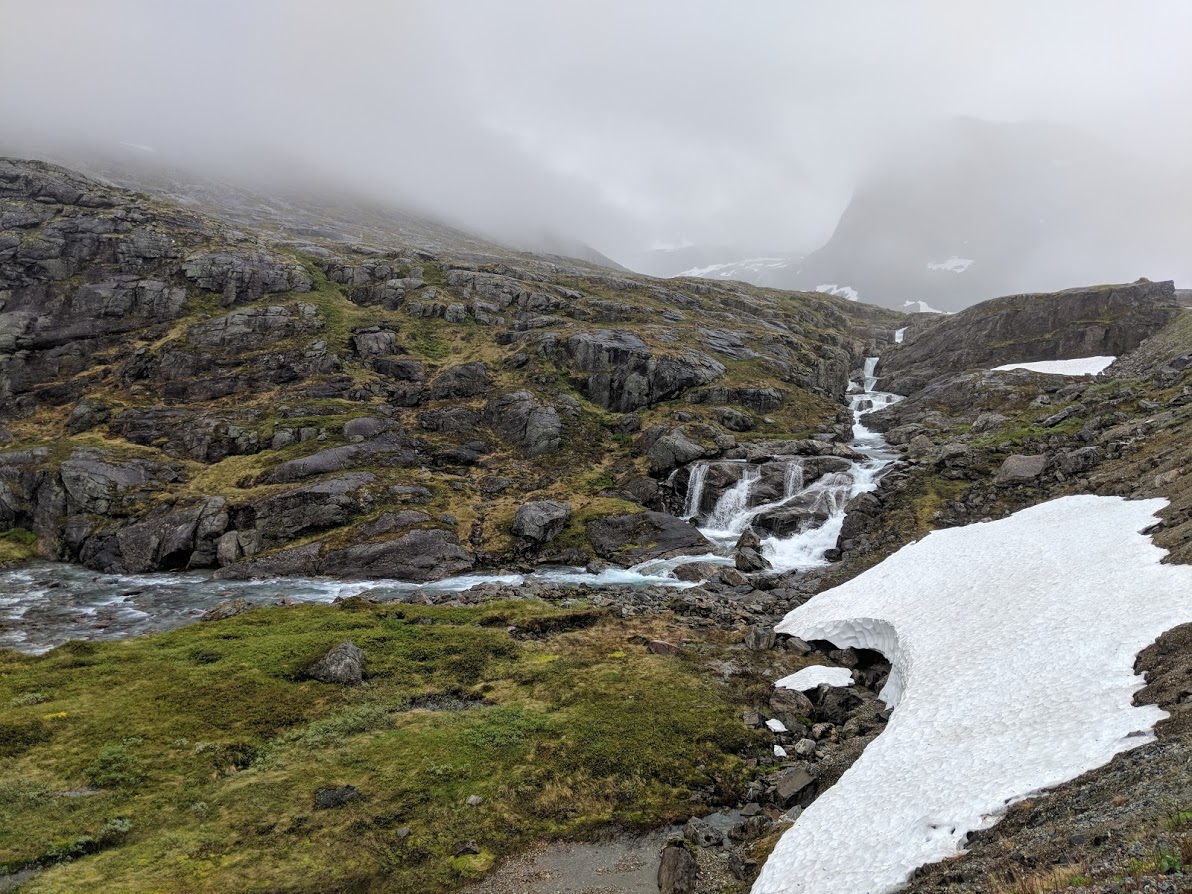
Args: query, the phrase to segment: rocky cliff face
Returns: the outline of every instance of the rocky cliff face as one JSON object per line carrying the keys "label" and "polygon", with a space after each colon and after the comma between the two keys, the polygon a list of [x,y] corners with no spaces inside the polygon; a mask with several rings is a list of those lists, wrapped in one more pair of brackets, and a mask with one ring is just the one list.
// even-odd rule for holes
{"label": "rocky cliff face", "polygon": [[1173,283],[1141,280],[1137,283],[1072,289],[1054,293],[1010,296],[983,302],[953,316],[939,318],[930,326],[917,326],[903,343],[884,352],[880,369],[884,387],[900,393],[910,393],[937,376],[1010,363],[1128,354],[1180,314]]}
{"label": "rocky cliff face", "polygon": [[[413,246],[371,218],[365,231],[377,242],[343,242],[341,219],[320,231],[307,210],[294,222],[237,209],[237,224],[178,206],[171,197],[141,195],[44,163],[4,160],[0,162],[0,481],[0,528],[36,532],[40,554],[117,572],[221,566],[228,575],[292,572],[429,579],[474,567],[530,559],[583,562],[598,552],[617,557],[616,530],[636,531],[667,502],[670,465],[650,462],[644,454],[665,434],[708,457],[739,448],[739,441],[802,437],[833,428],[850,369],[898,324],[899,315],[831,297],[694,281],[657,281],[563,259],[519,255],[442,232]],[[573,508],[565,527],[531,549],[511,531],[516,509],[528,499],[555,499]]]}

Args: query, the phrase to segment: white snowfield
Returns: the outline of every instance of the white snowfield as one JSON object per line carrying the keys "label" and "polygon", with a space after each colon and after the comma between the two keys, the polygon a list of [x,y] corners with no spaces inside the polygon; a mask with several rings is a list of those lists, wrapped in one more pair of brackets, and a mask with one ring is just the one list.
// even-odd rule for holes
{"label": "white snowfield", "polygon": [[1108,367],[1116,360],[1116,356],[1094,356],[1083,358],[1076,358],[1065,360],[1027,362],[1002,365],[994,368],[995,371],[1004,371],[1020,369],[1049,374],[1075,376],[1098,375]]}
{"label": "white snowfield", "polygon": [[860,297],[856,289],[849,286],[834,284],[821,284],[815,288],[816,292],[823,293],[845,298],[852,301],[858,301]]}
{"label": "white snowfield", "polygon": [[896,890],[918,866],[958,854],[969,831],[993,825],[1011,803],[1104,764],[1117,753],[1152,741],[1151,727],[1166,714],[1155,706],[1132,707],[1132,696],[1144,681],[1132,671],[1136,655],[1170,627],[1192,620],[1192,567],[1159,564],[1165,552],[1142,533],[1165,500],[1135,501],[1086,495],[1061,498],[992,522],[933,532],[847,583],[819,595],[789,614],[776,630],[806,639],[881,650],[894,665],[882,697],[895,709],[887,727],[837,783],[807,808],[778,844],[753,889],[754,894],[879,894]]}
{"label": "white snowfield", "polygon": [[843,667],[811,666],[800,670],[777,681],[774,686],[804,692],[816,689],[819,685],[824,684],[834,687],[849,687],[853,685],[852,671]]}
{"label": "white snowfield", "polygon": [[959,273],[963,273],[974,263],[973,259],[962,258],[955,256],[941,262],[927,262],[927,269],[934,271],[945,271]]}

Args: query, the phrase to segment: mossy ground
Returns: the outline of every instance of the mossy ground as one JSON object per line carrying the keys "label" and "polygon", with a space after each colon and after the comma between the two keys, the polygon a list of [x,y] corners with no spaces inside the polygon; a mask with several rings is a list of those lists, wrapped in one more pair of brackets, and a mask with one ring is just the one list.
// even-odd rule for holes
{"label": "mossy ground", "polygon": [[[742,755],[757,744],[740,721],[743,691],[724,687],[702,671],[701,656],[659,658],[628,642],[632,635],[667,636],[666,618],[629,623],[588,609],[515,601],[467,609],[369,605],[355,601],[341,606],[261,608],[228,620],[119,643],[71,643],[40,657],[0,651],[0,751],[6,767],[0,789],[0,867],[11,869],[40,862],[49,867],[21,890],[31,892],[102,891],[449,891],[534,840],[587,835],[611,827],[647,827],[689,816],[691,789],[711,786],[730,794],[745,781]],[[367,653],[367,681],[353,689],[301,679],[301,670],[330,646],[349,638]],[[363,797],[337,809],[314,810],[317,788],[353,784]],[[475,701],[475,707],[453,711],[409,710],[410,699],[437,694]],[[456,845],[474,840],[481,853],[456,856]],[[512,625],[534,637],[520,640],[506,630]],[[484,799],[477,808],[465,805],[470,794]],[[76,795],[88,785],[99,793]]]}

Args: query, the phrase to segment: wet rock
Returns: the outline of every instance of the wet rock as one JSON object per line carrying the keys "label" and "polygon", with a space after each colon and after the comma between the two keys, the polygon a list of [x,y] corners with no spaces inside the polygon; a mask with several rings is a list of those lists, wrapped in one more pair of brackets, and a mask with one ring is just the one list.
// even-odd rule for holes
{"label": "wet rock", "polygon": [[588,539],[599,557],[626,565],[635,564],[649,559],[688,554],[704,554],[712,551],[712,546],[694,526],[676,517],[657,512],[644,512],[634,514],[611,516],[591,520],[587,524]]}
{"label": "wet rock", "polygon": [[364,653],[350,641],[344,641],[334,647],[306,669],[305,676],[324,683],[344,685],[357,685],[362,682],[363,674]]}
{"label": "wet rock", "polygon": [[343,785],[344,786],[325,787],[318,789],[315,794],[314,801],[315,810],[334,809],[345,805],[362,797],[358,789],[351,785]]}
{"label": "wet rock", "polygon": [[748,548],[737,550],[734,557],[735,568],[744,573],[756,573],[769,570],[772,564],[755,549]]}
{"label": "wet rock", "polygon": [[557,501],[546,500],[525,503],[517,510],[512,523],[512,533],[523,540],[536,545],[551,541],[561,533],[571,516],[572,510],[570,504]]}
{"label": "wet rock", "polygon": [[719,847],[724,841],[724,833],[705,820],[693,816],[686,824],[683,831],[684,838],[693,845],[704,848],[713,847]]}
{"label": "wet rock", "polygon": [[722,566],[704,562],[698,562],[677,566],[672,573],[679,580],[698,583],[707,580],[716,574]]}
{"label": "wet rock", "polygon": [[662,853],[657,878],[657,882],[660,894],[694,894],[698,872],[697,862],[693,854],[681,843],[666,846]]}

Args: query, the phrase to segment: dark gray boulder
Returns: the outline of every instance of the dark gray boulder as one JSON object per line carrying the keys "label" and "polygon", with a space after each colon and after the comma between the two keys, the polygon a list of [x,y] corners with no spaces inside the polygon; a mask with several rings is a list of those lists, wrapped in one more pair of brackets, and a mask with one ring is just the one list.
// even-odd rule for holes
{"label": "dark gray boulder", "polygon": [[335,646],[305,669],[305,676],[321,682],[342,685],[359,685],[363,678],[364,652],[350,641],[344,641]]}
{"label": "dark gray boulder", "polygon": [[683,843],[668,845],[662,852],[657,877],[657,882],[660,894],[694,894],[698,872],[698,865],[694,856]]}
{"label": "dark gray boulder", "polygon": [[320,565],[322,573],[351,578],[387,578],[418,582],[426,582],[462,573],[473,568],[476,560],[459,542],[454,533],[440,529],[416,529],[398,537],[373,543],[358,544],[327,553]]}
{"label": "dark gray boulder", "polygon": [[1034,482],[1038,480],[1047,466],[1049,459],[1048,455],[1031,455],[1013,454],[1005,459],[994,476],[994,483],[1000,485],[1010,485]]}
{"label": "dark gray boulder", "polygon": [[542,544],[554,539],[565,527],[571,516],[572,509],[569,503],[548,500],[525,503],[517,510],[512,523],[512,533],[523,541],[535,545]]}
{"label": "dark gray boulder", "polygon": [[649,559],[708,553],[712,551],[712,545],[694,526],[676,517],[657,512],[644,512],[593,519],[587,523],[587,534],[592,547],[600,557],[624,565],[632,565]]}
{"label": "dark gray boulder", "polygon": [[650,473],[656,476],[664,475],[676,468],[691,462],[704,456],[705,452],[702,446],[686,437],[682,432],[676,429],[664,434],[652,443],[647,453]]}

